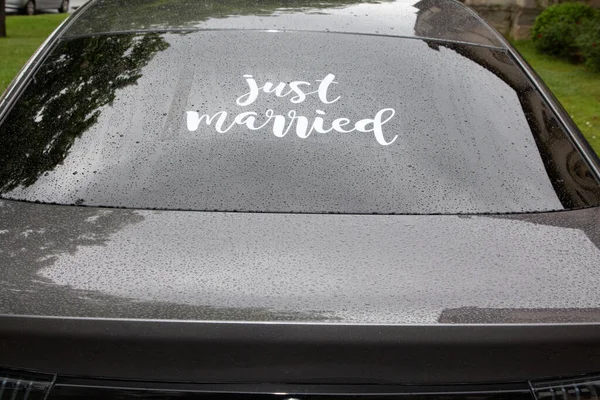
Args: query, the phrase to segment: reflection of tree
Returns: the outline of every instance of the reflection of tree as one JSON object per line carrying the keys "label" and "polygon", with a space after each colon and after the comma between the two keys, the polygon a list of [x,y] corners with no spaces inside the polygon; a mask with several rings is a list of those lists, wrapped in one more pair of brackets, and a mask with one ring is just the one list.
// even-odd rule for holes
{"label": "reflection of tree", "polygon": [[0,135],[0,193],[11,190],[20,185],[31,185],[44,173],[51,170],[63,162],[75,140],[98,120],[102,107],[112,102],[118,89],[134,84],[142,75],[141,70],[156,52],[166,49],[169,45],[157,33],[143,36],[127,35],[103,36],[70,40],[62,42],[36,74],[33,82],[10,113],[2,128]]}
{"label": "reflection of tree", "polygon": [[[107,246],[115,234],[125,228],[142,222],[145,218],[143,212],[132,210],[117,210],[80,207],[32,204],[0,200],[0,265],[2,269],[0,276],[0,314],[110,317],[213,320],[330,320],[336,318],[317,312],[287,312],[256,308],[220,308],[208,306],[171,303],[118,297],[91,290],[80,290],[56,284],[40,276],[39,271],[53,265],[59,257],[75,253],[85,246]],[[107,267],[105,274],[110,274],[111,265],[103,265],[103,259],[89,260]]]}

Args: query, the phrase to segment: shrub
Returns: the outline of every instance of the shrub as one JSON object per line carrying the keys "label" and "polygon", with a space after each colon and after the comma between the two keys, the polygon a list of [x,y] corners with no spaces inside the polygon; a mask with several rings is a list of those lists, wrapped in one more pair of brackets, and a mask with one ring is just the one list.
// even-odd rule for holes
{"label": "shrub", "polygon": [[587,21],[576,39],[576,44],[585,60],[585,64],[593,71],[600,72],[600,11],[593,20]]}
{"label": "shrub", "polygon": [[581,56],[576,40],[582,30],[583,26],[596,17],[597,11],[591,7],[581,3],[568,2],[551,6],[544,10],[535,20],[532,30],[532,39],[535,47],[542,53],[560,57],[573,59],[580,58]]}

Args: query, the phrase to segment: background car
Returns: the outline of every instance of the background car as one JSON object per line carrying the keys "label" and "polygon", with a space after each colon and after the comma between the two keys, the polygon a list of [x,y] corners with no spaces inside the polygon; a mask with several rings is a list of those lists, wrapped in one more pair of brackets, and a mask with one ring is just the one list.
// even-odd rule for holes
{"label": "background car", "polygon": [[57,10],[62,13],[68,12],[69,8],[69,0],[5,0],[5,6],[7,10],[15,10],[22,13],[29,15],[34,15],[37,11],[42,10],[51,10],[49,9]]}
{"label": "background car", "polygon": [[198,1],[96,0],[86,4],[61,26],[25,67],[0,101],[0,383],[16,394],[34,393],[42,398],[270,398],[279,400],[338,398],[597,399],[600,364],[600,292],[600,164],[574,124],[531,69],[502,37],[463,4],[450,0],[404,0],[376,2],[298,0]]}

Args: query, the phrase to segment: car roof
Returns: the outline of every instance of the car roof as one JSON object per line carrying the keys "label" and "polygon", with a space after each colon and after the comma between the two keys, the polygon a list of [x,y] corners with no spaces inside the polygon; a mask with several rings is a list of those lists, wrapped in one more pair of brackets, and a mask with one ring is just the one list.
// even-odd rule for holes
{"label": "car roof", "polygon": [[494,47],[504,47],[497,33],[477,15],[463,4],[453,0],[399,0],[366,2],[346,0],[328,0],[324,1],[306,0],[176,0],[158,1],[136,0],[92,0],[73,20],[62,37],[147,31],[233,30],[257,30],[333,32],[428,39],[449,42],[459,42]]}

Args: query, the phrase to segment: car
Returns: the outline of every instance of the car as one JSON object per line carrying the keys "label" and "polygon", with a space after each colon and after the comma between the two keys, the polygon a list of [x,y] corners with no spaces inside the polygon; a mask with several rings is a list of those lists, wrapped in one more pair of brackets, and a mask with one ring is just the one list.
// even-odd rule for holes
{"label": "car", "polygon": [[48,10],[52,9],[57,10],[61,13],[65,13],[69,11],[69,0],[5,0],[5,7],[7,11],[17,11],[29,15],[34,15],[39,10]]}
{"label": "car", "polygon": [[58,399],[90,398],[399,399],[597,399],[600,365],[600,162],[573,122],[541,80],[508,42],[470,9],[455,0],[401,0],[366,2],[347,0],[205,0],[92,0],[80,8],[53,33],[16,77],[0,102],[0,395]]}

